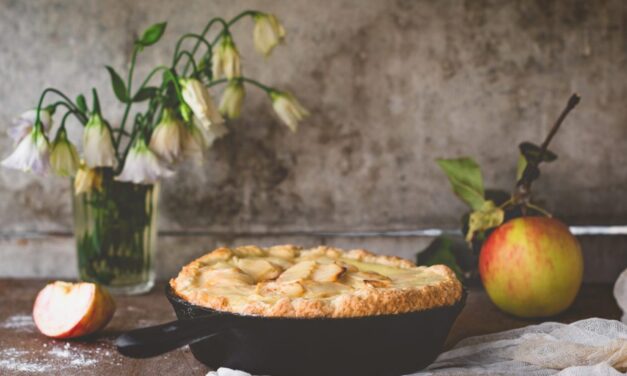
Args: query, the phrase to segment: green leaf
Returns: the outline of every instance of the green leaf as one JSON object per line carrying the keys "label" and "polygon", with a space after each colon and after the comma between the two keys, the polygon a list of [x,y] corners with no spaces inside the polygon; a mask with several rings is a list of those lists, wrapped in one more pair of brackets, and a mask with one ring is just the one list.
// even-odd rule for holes
{"label": "green leaf", "polygon": [[80,111],[85,112],[89,111],[88,110],[85,97],[83,94],[81,94],[77,96],[76,101],[77,107],[78,107]]}
{"label": "green leaf", "polygon": [[149,99],[153,98],[157,93],[159,89],[156,87],[144,87],[136,93],[132,100],[134,102],[140,102]]}
{"label": "green leaf", "polygon": [[518,159],[517,166],[516,177],[516,181],[520,181],[527,166],[527,161],[524,155],[520,154]]}
{"label": "green leaf", "polygon": [[145,47],[152,45],[159,41],[165,31],[167,25],[166,21],[161,23],[158,23],[151,26],[145,30],[140,40],[137,41],[138,44]]}
{"label": "green leaf", "polygon": [[112,87],[115,94],[118,99],[119,100],[124,103],[128,103],[129,100],[125,84],[121,77],[115,71],[112,67],[106,66],[111,78]]}
{"label": "green leaf", "polygon": [[[524,142],[519,145],[520,152],[526,159],[527,161],[531,161],[538,160],[540,156],[541,151],[541,147],[534,144],[530,142]],[[557,155],[549,150],[546,150],[541,161],[537,162],[550,162],[554,161],[558,158]]]}
{"label": "green leaf", "polygon": [[436,161],[440,167],[446,174],[456,195],[466,203],[474,210],[480,210],[485,201],[484,194],[483,179],[481,173],[480,166],[471,158],[464,157],[456,159],[439,159]]}
{"label": "green leaf", "polygon": [[486,200],[480,209],[481,210],[477,210],[470,214],[468,226],[468,231],[466,235],[466,241],[471,242],[476,231],[484,231],[494,227],[496,227],[503,223],[505,215],[503,210],[495,205],[493,201]]}
{"label": "green leaf", "polygon": [[[460,280],[464,280],[463,271],[458,262],[456,254],[456,246],[459,247],[452,239],[442,236],[433,240],[427,248],[417,254],[417,264],[420,265],[430,266],[440,264],[445,265],[452,269]],[[460,252],[470,253],[469,249],[461,249]]]}

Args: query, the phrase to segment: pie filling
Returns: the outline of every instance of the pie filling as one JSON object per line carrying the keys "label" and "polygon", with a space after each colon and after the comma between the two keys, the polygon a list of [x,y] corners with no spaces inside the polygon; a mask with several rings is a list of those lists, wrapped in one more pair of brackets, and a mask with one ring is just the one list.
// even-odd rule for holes
{"label": "pie filling", "polygon": [[407,260],[389,256],[379,256],[363,250],[344,251],[324,246],[305,250],[290,244],[265,248],[250,246],[232,248],[219,248],[195,260],[186,266],[170,284],[177,295],[194,304],[228,312],[251,315],[291,317],[351,317],[410,312],[454,304],[461,296],[462,286],[447,266],[418,267]]}

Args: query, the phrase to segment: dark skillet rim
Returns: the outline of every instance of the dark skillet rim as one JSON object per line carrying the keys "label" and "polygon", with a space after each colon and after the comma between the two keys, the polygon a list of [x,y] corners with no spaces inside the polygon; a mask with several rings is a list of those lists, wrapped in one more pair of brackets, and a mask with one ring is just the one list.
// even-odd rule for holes
{"label": "dark skillet rim", "polygon": [[308,321],[330,321],[328,322],[352,321],[355,319],[382,319],[382,320],[422,314],[439,311],[457,311],[458,315],[465,305],[468,294],[467,289],[463,286],[461,298],[452,305],[440,306],[418,311],[414,311],[396,314],[371,315],[367,316],[343,317],[286,317],[246,315],[237,313],[217,310],[193,304],[177,295],[170,285],[166,283],[165,292],[167,298],[172,304],[176,304],[187,309],[191,309],[205,311],[209,315],[236,318],[250,320],[277,321],[310,322]]}

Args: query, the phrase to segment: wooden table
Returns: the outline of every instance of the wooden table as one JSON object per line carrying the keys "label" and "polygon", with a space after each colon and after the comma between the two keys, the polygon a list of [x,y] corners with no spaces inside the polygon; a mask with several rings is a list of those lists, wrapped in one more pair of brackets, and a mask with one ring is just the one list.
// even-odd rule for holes
{"label": "wooden table", "polygon": [[[205,375],[209,370],[194,359],[187,347],[156,358],[139,360],[125,358],[117,353],[112,343],[113,339],[122,332],[133,328],[157,324],[174,319],[173,311],[163,294],[163,284],[158,285],[150,294],[132,297],[116,297],[118,308],[112,321],[103,333],[94,338],[85,340],[59,341],[46,338],[38,333],[31,319],[32,303],[36,294],[44,285],[46,281],[36,280],[0,280],[0,375],[183,375]],[[466,337],[500,331],[537,323],[514,318],[502,313],[495,308],[481,289],[473,288],[470,292],[467,304],[452,330],[447,342],[447,348]],[[619,318],[620,312],[613,298],[610,285],[584,286],[574,305],[565,313],[554,319],[563,322],[570,322],[589,317]]]}

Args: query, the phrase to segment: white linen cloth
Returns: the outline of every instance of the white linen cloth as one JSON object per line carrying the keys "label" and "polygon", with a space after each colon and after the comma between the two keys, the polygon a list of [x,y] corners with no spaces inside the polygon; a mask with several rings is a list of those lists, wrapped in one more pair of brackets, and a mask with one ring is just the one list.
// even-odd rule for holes
{"label": "white linen cloth", "polygon": [[[623,312],[622,322],[597,318],[586,319],[569,324],[549,322],[493,334],[468,338],[461,341],[452,349],[442,354],[425,370],[408,376],[432,376],[517,375],[543,376],[547,375],[572,376],[611,376],[627,374],[627,268],[619,277],[614,288],[614,295]],[[221,368],[216,371],[209,372],[206,376],[252,376],[245,372]]]}
{"label": "white linen cloth", "polygon": [[616,300],[618,305],[621,309],[623,311],[622,322],[627,324],[627,267],[620,275],[617,280],[614,287],[614,296]]}

